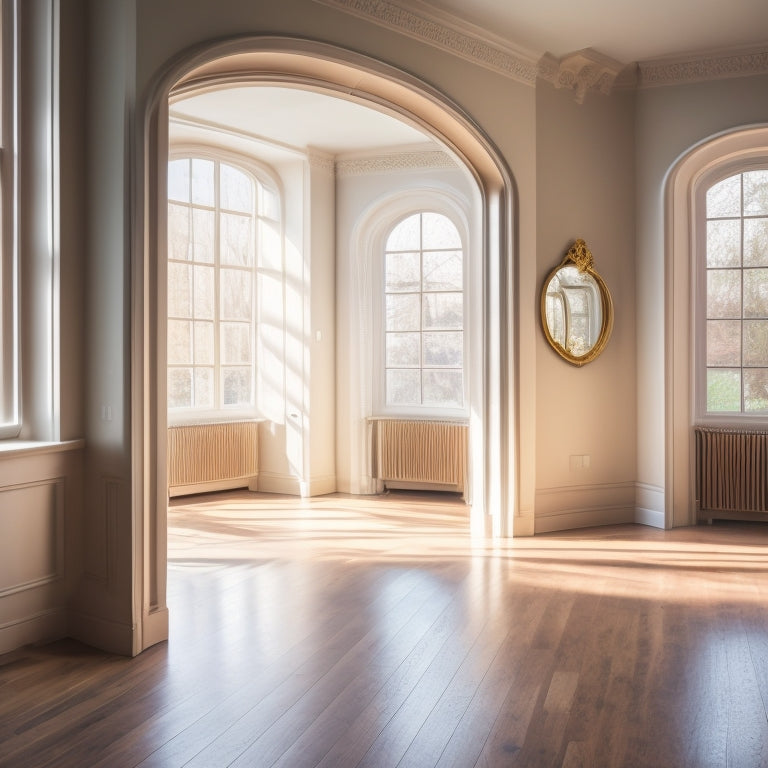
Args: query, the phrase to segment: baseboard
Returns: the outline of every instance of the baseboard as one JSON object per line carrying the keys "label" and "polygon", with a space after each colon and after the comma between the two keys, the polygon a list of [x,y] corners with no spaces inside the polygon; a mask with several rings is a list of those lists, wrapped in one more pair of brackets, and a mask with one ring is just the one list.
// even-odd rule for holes
{"label": "baseboard", "polygon": [[552,532],[577,528],[622,524],[635,522],[635,483],[628,483],[601,484],[544,489],[536,491],[534,533]]}
{"label": "baseboard", "polygon": [[260,472],[256,489],[251,486],[251,490],[258,490],[259,492],[298,496],[302,498],[329,494],[337,491],[336,477],[333,475],[312,477],[308,482],[293,476],[267,472]]}
{"label": "baseboard", "polygon": [[169,496],[172,497],[190,495],[243,488],[252,488],[258,486],[258,478],[253,476],[244,476],[246,477],[224,479],[215,481],[208,481],[185,485],[173,486],[169,488]]}
{"label": "baseboard", "polygon": [[665,488],[645,483],[637,483],[635,501],[635,523],[663,529],[666,528],[665,501]]}
{"label": "baseboard", "polygon": [[67,636],[67,622],[66,611],[62,608],[55,608],[7,622],[0,626],[0,654],[6,653],[28,644],[50,642]]}
{"label": "baseboard", "polygon": [[68,635],[73,638],[91,646],[110,653],[126,656],[134,656],[137,652],[138,645],[135,626],[75,611],[70,611],[68,626]]}

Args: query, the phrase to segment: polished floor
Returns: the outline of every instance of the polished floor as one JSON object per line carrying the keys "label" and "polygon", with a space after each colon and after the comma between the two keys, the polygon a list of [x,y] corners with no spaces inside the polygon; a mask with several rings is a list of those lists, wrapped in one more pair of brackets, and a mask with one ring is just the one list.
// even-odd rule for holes
{"label": "polished floor", "polygon": [[350,767],[500,767],[757,768],[768,765],[768,524],[726,523],[667,532],[639,526],[617,526],[497,542],[468,538],[465,506],[452,498],[404,493],[370,500],[333,495],[309,500],[235,492],[176,500],[169,512],[169,597],[172,638],[131,660],[103,654],[68,641],[18,651],[0,658],[0,766],[118,768],[133,766]]}

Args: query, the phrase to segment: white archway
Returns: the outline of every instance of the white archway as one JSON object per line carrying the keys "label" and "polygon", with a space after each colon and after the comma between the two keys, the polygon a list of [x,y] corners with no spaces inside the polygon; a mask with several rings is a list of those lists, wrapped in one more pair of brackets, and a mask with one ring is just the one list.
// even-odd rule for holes
{"label": "white archway", "polygon": [[451,152],[475,179],[482,197],[483,321],[483,384],[482,443],[479,447],[487,535],[510,536],[517,505],[515,402],[516,351],[513,347],[516,308],[513,304],[516,264],[513,251],[514,183],[499,152],[465,113],[447,98],[414,77],[362,55],[325,44],[291,38],[248,37],[203,46],[180,56],[157,80],[155,88],[141,108],[143,135],[139,137],[134,206],[136,240],[132,268],[132,433],[134,556],[134,618],[137,627],[135,652],[167,638],[166,565],[166,358],[162,294],[166,288],[166,170],[168,157],[168,105],[171,95],[242,82],[260,82],[340,94],[394,114],[426,131]]}

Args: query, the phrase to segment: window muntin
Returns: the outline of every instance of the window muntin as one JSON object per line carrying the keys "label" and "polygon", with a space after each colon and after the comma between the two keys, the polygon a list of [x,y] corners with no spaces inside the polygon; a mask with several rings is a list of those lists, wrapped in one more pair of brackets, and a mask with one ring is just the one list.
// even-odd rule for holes
{"label": "window muntin", "polygon": [[19,264],[16,232],[17,168],[16,143],[17,123],[17,57],[15,3],[10,0],[4,0],[0,5],[0,237],[0,438],[17,437],[21,429],[19,343]]}
{"label": "window muntin", "polygon": [[464,261],[461,237],[455,224],[446,216],[438,212],[422,211],[403,218],[391,229],[384,246],[384,404],[386,411],[413,408],[460,410],[465,408],[464,362],[465,358]]}
{"label": "window muntin", "polygon": [[703,257],[704,367],[704,414],[709,415],[723,414],[768,417],[768,169],[755,169],[734,174],[711,185],[705,194],[705,245]]}
{"label": "window muntin", "polygon": [[237,415],[255,412],[256,305],[257,247],[261,221],[274,203],[275,195],[244,169],[218,159],[191,156],[171,160],[169,164],[168,193],[168,406],[170,414],[180,416]]}

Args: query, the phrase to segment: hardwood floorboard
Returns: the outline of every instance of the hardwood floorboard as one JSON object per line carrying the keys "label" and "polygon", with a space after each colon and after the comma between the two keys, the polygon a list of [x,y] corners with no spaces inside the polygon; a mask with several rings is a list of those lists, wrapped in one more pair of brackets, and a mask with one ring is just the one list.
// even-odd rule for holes
{"label": "hardwood floorboard", "polygon": [[182,766],[270,768],[473,768],[763,768],[768,765],[768,562],[765,556],[768,525],[731,523],[667,531],[627,525],[502,541],[470,539],[465,507],[455,498],[403,493],[375,499],[335,495],[309,500],[236,492],[174,501],[169,512],[169,589],[171,639],[132,659],[109,656],[68,640],[0,656],[0,765],[4,768],[178,768]]}

